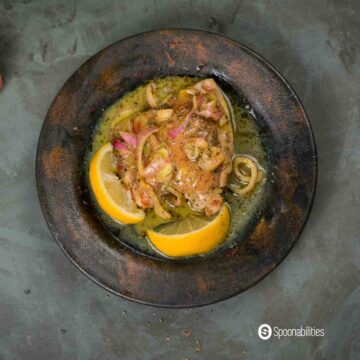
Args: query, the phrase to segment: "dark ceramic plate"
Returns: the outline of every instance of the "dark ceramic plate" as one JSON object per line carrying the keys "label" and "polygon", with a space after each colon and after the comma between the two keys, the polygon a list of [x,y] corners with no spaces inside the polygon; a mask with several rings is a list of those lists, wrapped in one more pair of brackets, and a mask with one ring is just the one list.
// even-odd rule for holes
{"label": "dark ceramic plate", "polygon": [[[61,248],[76,266],[98,284],[118,295],[143,303],[171,307],[189,307],[212,303],[239,293],[253,285],[274,269],[288,253],[298,238],[309,214],[315,191],[317,168],[316,150],[310,124],[298,98],[282,76],[261,57],[246,47],[234,41],[218,35],[194,30],[164,30],[141,34],[120,41],[99,52],[76,71],[59,92],[49,110],[40,135],[37,157],[37,184],[40,201],[44,215],[51,231]],[[213,77],[223,86],[239,96],[244,97],[254,110],[263,136],[269,162],[268,177],[265,187],[266,194],[261,213],[249,234],[231,248],[223,248],[208,256],[179,261],[152,258],[135,251],[113,236],[102,224],[88,200],[84,185],[83,161],[84,153],[95,125],[103,109],[123,94],[149,79],[166,75],[185,75]]]}

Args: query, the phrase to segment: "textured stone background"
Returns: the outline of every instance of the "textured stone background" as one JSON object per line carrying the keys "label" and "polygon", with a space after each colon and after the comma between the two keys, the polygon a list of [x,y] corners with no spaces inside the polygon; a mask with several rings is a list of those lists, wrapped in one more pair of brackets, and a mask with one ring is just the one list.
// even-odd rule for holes
{"label": "textured stone background", "polygon": [[[0,359],[288,359],[359,359],[360,292],[359,288],[360,188],[359,174],[360,166],[360,0],[309,0],[167,1],[163,0],[101,1],[29,1],[0,0],[0,72],[4,73],[5,85],[0,98]],[[317,194],[311,217],[298,243],[282,264],[259,284],[240,295],[212,306],[187,310],[158,309],[129,302],[109,294],[82,275],[65,257],[52,238],[42,217],[35,188],[34,165],[37,140],[46,111],[60,87],[72,72],[89,57],[107,45],[131,34],[163,27],[183,27],[210,30],[224,34],[249,46],[267,58],[288,79],[303,102],[313,125],[318,148],[319,174]],[[257,327],[262,323],[289,328],[309,325],[325,329],[325,338],[287,338],[262,341],[257,337]]]}

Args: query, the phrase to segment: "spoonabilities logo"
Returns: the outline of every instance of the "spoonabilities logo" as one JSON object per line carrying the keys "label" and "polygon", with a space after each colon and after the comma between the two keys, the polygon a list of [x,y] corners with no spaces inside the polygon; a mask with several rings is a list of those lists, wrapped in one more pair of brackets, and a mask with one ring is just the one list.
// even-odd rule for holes
{"label": "spoonabilities logo", "polygon": [[272,335],[272,328],[267,324],[263,324],[259,326],[258,331],[258,336],[263,340],[268,340]]}
{"label": "spoonabilities logo", "polygon": [[306,327],[301,326],[298,328],[280,328],[276,326],[271,327],[270,325],[266,324],[261,324],[258,329],[258,336],[263,340],[267,340],[271,337],[277,338],[279,341],[283,337],[321,337],[325,336],[325,330],[323,329],[317,328],[313,326],[304,326]]}

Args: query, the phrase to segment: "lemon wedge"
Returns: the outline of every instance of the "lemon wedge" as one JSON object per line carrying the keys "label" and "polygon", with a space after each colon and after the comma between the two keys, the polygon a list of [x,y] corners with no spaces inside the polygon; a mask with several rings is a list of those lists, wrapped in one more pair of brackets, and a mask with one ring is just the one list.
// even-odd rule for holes
{"label": "lemon wedge", "polygon": [[137,208],[137,207],[131,196],[131,193],[122,184],[120,180],[115,173],[116,167],[113,157],[113,149],[111,143],[106,143],[93,156],[90,163],[89,175],[91,187],[98,203],[105,213],[116,221],[126,224],[131,224],[143,221],[145,217],[145,212]]}
{"label": "lemon wedge", "polygon": [[224,205],[216,217],[209,221],[203,218],[196,216],[190,216],[183,220],[161,226],[158,231],[151,229],[147,230],[147,235],[149,240],[158,251],[167,256],[172,257],[181,257],[202,254],[210,251],[220,244],[225,238],[228,232],[230,223],[230,215],[228,207]]}

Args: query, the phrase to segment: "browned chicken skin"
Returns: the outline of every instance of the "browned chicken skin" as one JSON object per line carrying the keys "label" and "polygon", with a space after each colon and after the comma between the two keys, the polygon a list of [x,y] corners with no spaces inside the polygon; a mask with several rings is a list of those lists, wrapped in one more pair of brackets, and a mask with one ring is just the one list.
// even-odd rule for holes
{"label": "browned chicken skin", "polygon": [[118,174],[125,185],[129,188],[136,203],[141,208],[153,208],[158,215],[168,219],[171,215],[163,209],[161,201],[164,193],[176,194],[177,200],[175,206],[182,204],[181,197],[185,198],[193,210],[203,212],[208,216],[215,214],[219,211],[223,203],[222,191],[227,184],[227,179],[232,170],[231,160],[233,152],[233,136],[229,110],[220,90],[213,79],[207,79],[197,83],[188,89],[182,90],[162,104],[153,94],[153,85],[149,84],[145,91],[150,109],[132,117],[129,122],[131,131],[127,132],[113,130],[113,145],[118,155]]}

